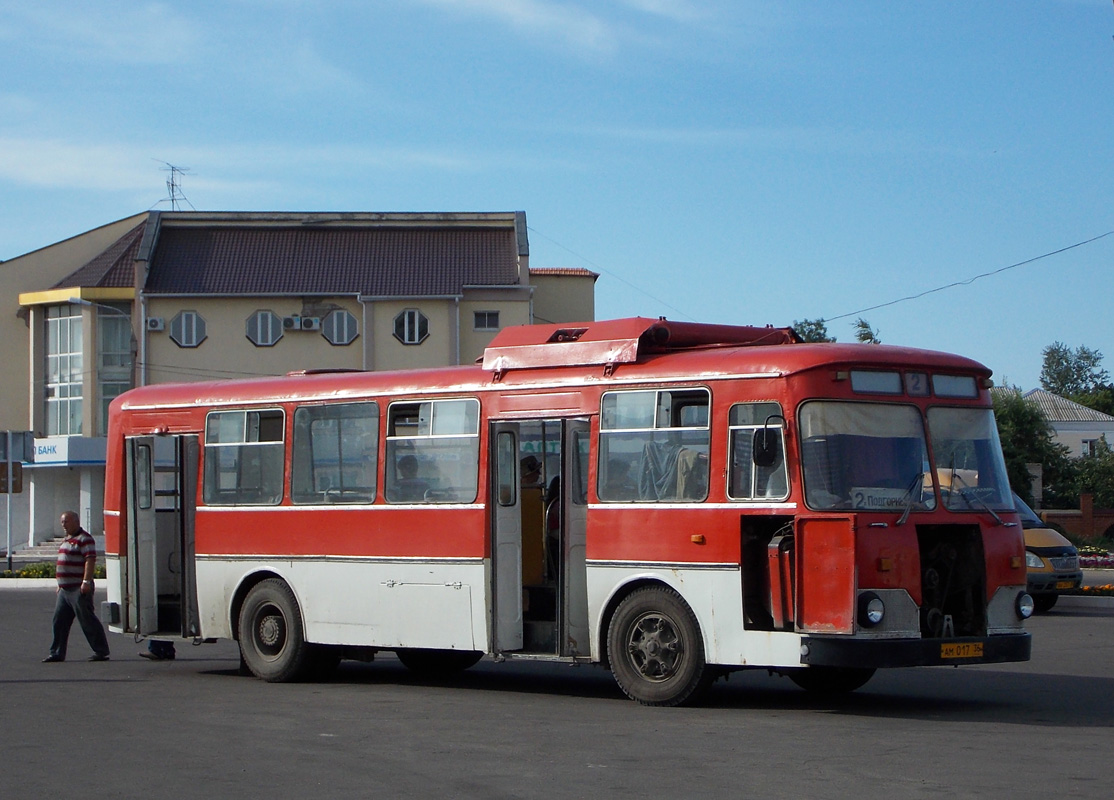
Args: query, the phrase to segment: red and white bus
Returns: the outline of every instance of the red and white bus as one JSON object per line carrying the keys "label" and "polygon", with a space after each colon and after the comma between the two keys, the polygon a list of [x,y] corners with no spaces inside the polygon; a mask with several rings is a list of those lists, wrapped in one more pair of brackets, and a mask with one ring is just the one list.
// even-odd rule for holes
{"label": "red and white bus", "polygon": [[691,324],[635,318],[582,324],[526,326],[501,330],[475,366],[390,372],[335,372],[138,388],[114,399],[110,411],[105,507],[109,600],[104,609],[112,630],[145,636],[238,640],[246,668],[266,681],[290,681],[390,650],[409,668],[435,673],[467,668],[483,657],[599,663],[609,667],[625,694],[645,704],[675,705],[696,697],[714,678],[748,666],[775,670],[809,690],[857,689],[880,667],[1024,661],[1030,654],[1024,544],[1006,475],[989,396],[990,370],[972,360],[941,353],[880,345],[802,344],[790,329]]}

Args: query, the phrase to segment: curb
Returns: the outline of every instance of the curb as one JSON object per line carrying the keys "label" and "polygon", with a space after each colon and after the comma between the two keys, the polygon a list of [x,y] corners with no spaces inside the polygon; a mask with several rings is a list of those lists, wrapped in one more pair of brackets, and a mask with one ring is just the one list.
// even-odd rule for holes
{"label": "curb", "polygon": [[1114,596],[1096,596],[1066,595],[1060,595],[1057,603],[1057,607],[1069,607],[1094,609],[1099,608],[1114,609]]}
{"label": "curb", "polygon": [[39,588],[57,588],[57,582],[51,578],[0,578],[0,590],[7,588],[16,589]]}

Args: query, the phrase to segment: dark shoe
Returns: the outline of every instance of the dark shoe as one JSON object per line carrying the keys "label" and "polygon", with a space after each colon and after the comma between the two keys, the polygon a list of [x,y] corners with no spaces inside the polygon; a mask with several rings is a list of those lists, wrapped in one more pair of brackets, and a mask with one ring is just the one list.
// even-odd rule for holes
{"label": "dark shoe", "polygon": [[139,652],[139,656],[153,661],[170,660],[174,660],[174,655],[162,655],[148,650]]}
{"label": "dark shoe", "polygon": [[88,661],[93,662],[108,661],[110,658],[108,654],[95,654],[87,659]]}
{"label": "dark shoe", "polygon": [[49,654],[46,658],[42,659],[42,663],[49,663],[62,662],[66,659],[62,656],[54,654]]}

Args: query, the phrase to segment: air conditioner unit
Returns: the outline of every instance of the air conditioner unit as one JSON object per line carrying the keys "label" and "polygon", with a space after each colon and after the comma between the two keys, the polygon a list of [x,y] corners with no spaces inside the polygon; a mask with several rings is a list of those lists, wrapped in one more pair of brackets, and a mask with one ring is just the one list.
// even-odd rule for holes
{"label": "air conditioner unit", "polygon": [[316,331],[321,329],[321,317],[301,317],[301,329],[307,331]]}
{"label": "air conditioner unit", "polygon": [[301,328],[301,322],[302,318],[299,316],[287,316],[282,318],[283,330],[297,330]]}
{"label": "air conditioner unit", "polygon": [[148,331],[155,332],[160,332],[165,330],[165,320],[161,317],[148,317],[146,321],[146,327]]}

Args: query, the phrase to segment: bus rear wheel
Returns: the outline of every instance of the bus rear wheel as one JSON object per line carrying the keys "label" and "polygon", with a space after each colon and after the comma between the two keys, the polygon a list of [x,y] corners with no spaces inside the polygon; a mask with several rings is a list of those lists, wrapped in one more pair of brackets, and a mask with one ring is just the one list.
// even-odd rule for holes
{"label": "bus rear wheel", "polygon": [[852,692],[866,684],[876,671],[872,668],[858,668],[818,666],[806,668],[788,670],[784,673],[799,687],[811,693],[822,694],[839,694]]}
{"label": "bus rear wheel", "polygon": [[621,602],[612,619],[608,631],[608,658],[616,682],[628,697],[644,705],[661,706],[675,706],[696,700],[708,688],[714,676],[705,663],[703,641],[695,615],[691,609],[674,590],[662,587],[649,587],[635,591]]}
{"label": "bus rear wheel", "polygon": [[249,591],[242,607],[239,619],[239,642],[243,661],[254,675],[268,682],[286,682],[302,678],[312,664],[312,648],[305,642],[300,611],[292,591],[283,581],[271,578],[260,582]]}

